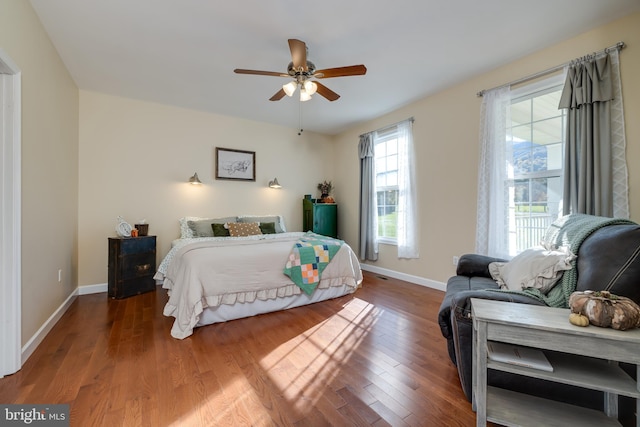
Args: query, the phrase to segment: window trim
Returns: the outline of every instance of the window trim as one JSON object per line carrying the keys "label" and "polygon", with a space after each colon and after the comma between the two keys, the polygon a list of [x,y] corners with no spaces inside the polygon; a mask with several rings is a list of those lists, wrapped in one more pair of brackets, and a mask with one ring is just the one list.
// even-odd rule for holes
{"label": "window trim", "polygon": [[[397,125],[393,125],[380,131],[376,131],[374,135],[374,168],[377,164],[377,160],[375,147],[379,144],[383,144],[391,140],[400,138]],[[398,242],[397,237],[384,236],[378,235],[378,224],[376,224],[376,237],[378,242],[380,243],[397,246]],[[376,202],[376,209],[378,209],[377,196],[378,192],[391,190],[400,191],[399,185],[390,185],[392,186],[387,185],[379,187],[375,184]],[[398,164],[396,164],[396,174],[398,170]],[[398,157],[397,149],[396,151],[395,156]],[[377,178],[377,167],[375,173]],[[379,218],[378,214],[375,218]],[[386,155],[385,158],[389,156],[390,155]],[[396,208],[397,206],[397,200],[396,202]]]}
{"label": "window trim", "polygon": [[[511,91],[510,102],[510,106],[517,103],[527,100],[531,101],[536,98],[542,96],[562,90],[564,82],[564,77],[563,73],[533,83],[527,84]],[[564,173],[564,167],[551,169],[513,174],[505,179],[505,185],[509,188],[516,189],[516,181],[527,180],[531,186],[531,181],[538,179],[545,179],[558,178],[563,181]],[[517,245],[512,248],[510,242],[510,234],[527,233],[534,228],[530,227],[525,227],[519,230],[517,226],[517,217],[511,212],[511,208],[519,206],[516,201],[508,198],[504,207],[507,213],[507,224],[514,224],[513,229],[510,225],[506,235],[507,239],[504,250],[511,255],[519,253]],[[561,117],[561,148],[564,156],[564,149],[566,142],[565,138],[566,112],[559,109],[558,117]],[[511,145],[507,150],[511,150],[514,144],[512,129],[513,129],[512,122],[507,126],[507,136],[511,141],[506,143]],[[525,122],[530,126],[548,119],[550,118],[532,120],[534,119],[530,116],[531,121]],[[548,209],[549,201],[544,202]],[[531,205],[531,196],[528,202]]]}

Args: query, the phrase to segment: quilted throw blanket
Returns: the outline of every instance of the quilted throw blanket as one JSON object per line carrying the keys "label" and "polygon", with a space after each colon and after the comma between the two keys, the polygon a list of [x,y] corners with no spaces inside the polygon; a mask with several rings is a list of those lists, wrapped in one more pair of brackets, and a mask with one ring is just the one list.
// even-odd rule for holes
{"label": "quilted throw blanket", "polygon": [[320,281],[322,273],[328,264],[344,243],[342,240],[335,239],[309,232],[295,243],[290,253],[284,270],[284,274],[290,277],[292,281],[304,291],[308,296],[312,293]]}

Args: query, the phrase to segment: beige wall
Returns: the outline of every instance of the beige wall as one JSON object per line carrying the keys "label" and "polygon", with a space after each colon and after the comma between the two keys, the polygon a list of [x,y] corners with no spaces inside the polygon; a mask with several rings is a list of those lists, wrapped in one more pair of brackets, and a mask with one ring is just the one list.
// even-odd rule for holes
{"label": "beige wall", "polygon": [[[158,235],[158,259],[166,253],[172,239],[178,236],[177,218],[187,215],[212,216],[235,214],[283,214],[290,230],[301,230],[301,197],[307,193],[316,194],[315,185],[322,179],[332,179],[336,185],[341,236],[355,247],[358,235],[358,175],[357,142],[359,134],[414,116],[414,127],[419,185],[421,221],[421,259],[408,261],[395,258],[395,247],[383,245],[377,266],[441,282],[453,273],[452,256],[472,251],[474,246],[479,105],[478,90],[493,87],[624,40],[628,45],[621,55],[630,178],[631,218],[640,221],[640,147],[637,141],[640,137],[640,83],[636,78],[640,72],[640,14],[633,15],[474,78],[332,138],[310,133],[299,137],[294,130],[244,120],[86,92],[79,92],[26,0],[3,0],[0,15],[0,45],[22,70],[22,158],[23,343],[31,337],[77,286],[105,283],[107,279],[107,237],[115,235],[115,218],[122,214],[130,223],[146,217],[152,234]],[[256,151],[257,182],[214,181],[214,150],[216,146]],[[186,185],[185,180],[196,170],[205,185],[199,188]],[[276,175],[284,187],[281,191],[266,188],[267,182]],[[57,283],[58,268],[63,270],[62,283]]]}
{"label": "beige wall", "polygon": [[339,186],[336,195],[341,204],[339,221],[342,230],[346,230],[345,239],[356,247],[358,236],[358,170],[353,166],[358,164],[357,151],[358,135],[410,117],[415,117],[414,136],[416,149],[420,218],[420,260],[398,260],[395,246],[381,245],[379,260],[371,265],[444,283],[454,272],[452,256],[474,251],[477,184],[479,114],[481,99],[475,96],[479,90],[491,88],[560,64],[572,59],[623,41],[629,46],[621,52],[621,73],[624,98],[629,173],[631,218],[640,222],[640,95],[640,14],[635,14],[533,54],[447,89],[379,118],[358,126],[338,136],[335,141],[335,179]]}
{"label": "beige wall", "polygon": [[[76,288],[77,249],[78,165],[78,90],[28,2],[23,0],[3,0],[0,9],[0,46],[22,70],[22,304],[22,341],[24,345]],[[63,270],[62,283],[58,282],[58,269]]]}
{"label": "beige wall", "polygon": [[[316,194],[317,182],[331,178],[332,144],[328,137],[306,132],[300,137],[295,130],[246,120],[128,99],[80,91],[80,127],[79,282],[80,286],[107,283],[107,238],[115,235],[116,216],[121,215],[132,224],[145,217],[150,224],[149,233],[157,236],[158,261],[169,250],[171,241],[179,236],[178,218],[185,216],[217,217],[230,215],[281,214],[289,231],[300,231],[302,227],[302,199],[305,194]],[[215,180],[215,146],[256,152],[256,182]],[[192,186],[186,182],[196,171],[204,185]],[[276,176],[283,188],[279,190],[269,189],[267,185]]]}

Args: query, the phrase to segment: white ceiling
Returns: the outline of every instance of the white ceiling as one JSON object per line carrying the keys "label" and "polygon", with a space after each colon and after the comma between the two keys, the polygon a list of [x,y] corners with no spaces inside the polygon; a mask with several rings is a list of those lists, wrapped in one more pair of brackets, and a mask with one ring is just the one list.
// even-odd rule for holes
{"label": "white ceiling", "polygon": [[[81,89],[223,114],[297,128],[301,111],[304,129],[333,135],[363,121],[374,118],[468,78],[636,11],[640,11],[640,0],[456,0],[326,0],[319,2],[278,0],[30,0],[40,19],[77,85]],[[338,101],[330,102],[318,95],[302,105],[295,96],[274,102],[267,100],[287,82],[286,78],[235,74],[232,69],[239,68],[284,72],[291,59],[287,41],[290,37],[307,42],[309,57],[318,69],[363,64],[369,68],[366,76],[344,77],[323,80],[324,84],[342,96]],[[607,46],[593,46],[594,51]]]}

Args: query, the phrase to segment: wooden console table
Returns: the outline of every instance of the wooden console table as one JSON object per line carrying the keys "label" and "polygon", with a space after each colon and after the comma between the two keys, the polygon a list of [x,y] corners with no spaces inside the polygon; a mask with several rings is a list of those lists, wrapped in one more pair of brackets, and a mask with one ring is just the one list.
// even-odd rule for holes
{"label": "wooden console table", "polygon": [[[472,312],[474,329],[473,380],[473,403],[477,413],[477,426],[485,426],[487,421],[509,426],[513,425],[550,426],[554,425],[599,426],[618,425],[618,395],[628,396],[636,399],[636,426],[640,426],[640,388],[637,382],[618,366],[618,362],[636,364],[636,377],[640,379],[640,329],[621,331],[593,326],[579,327],[568,323],[569,310],[530,305],[478,299],[472,299]],[[604,412],[487,386],[487,369],[499,370],[604,392]],[[544,350],[554,369],[550,372],[489,360],[487,346],[488,341],[504,342]]]}

